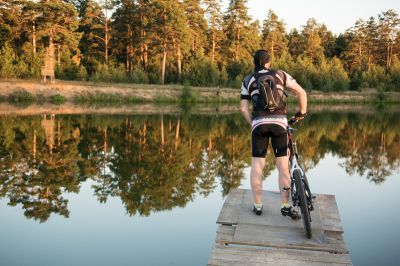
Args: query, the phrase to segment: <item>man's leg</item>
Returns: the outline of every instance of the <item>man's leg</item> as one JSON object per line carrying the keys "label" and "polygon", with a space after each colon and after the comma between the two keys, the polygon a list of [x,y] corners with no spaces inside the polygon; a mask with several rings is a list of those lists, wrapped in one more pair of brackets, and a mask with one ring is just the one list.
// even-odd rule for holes
{"label": "man's leg", "polygon": [[283,156],[281,157],[276,157],[275,161],[279,174],[279,188],[281,196],[281,200],[282,204],[289,204],[290,192],[290,184],[289,161],[289,156]]}
{"label": "man's leg", "polygon": [[250,177],[250,181],[253,194],[254,202],[254,203],[259,204],[263,203],[262,202],[262,172],[265,165],[265,158],[257,157],[252,157],[252,163]]}
{"label": "man's leg", "polygon": [[279,173],[279,185],[282,205],[281,203],[281,214],[284,216],[288,216],[295,220],[300,219],[301,217],[299,213],[291,207],[291,204],[289,203],[290,197],[290,185],[291,179],[290,181],[289,164],[289,157],[287,156],[284,156],[280,157],[276,157],[276,163]]}

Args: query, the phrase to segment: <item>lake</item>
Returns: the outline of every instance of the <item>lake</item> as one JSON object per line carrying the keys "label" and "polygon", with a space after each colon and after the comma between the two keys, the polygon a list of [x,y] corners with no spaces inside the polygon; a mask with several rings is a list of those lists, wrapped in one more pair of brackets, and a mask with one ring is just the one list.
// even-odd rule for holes
{"label": "lake", "polygon": [[[3,115],[0,119],[0,265],[205,265],[211,253],[217,230],[216,220],[225,197],[231,188],[249,188],[250,129],[239,113],[218,114],[187,113],[136,115],[129,114],[111,115],[84,114],[80,115],[33,115],[29,116]],[[400,111],[371,110],[361,111],[315,111],[300,125],[296,134],[299,152],[313,193],[335,194],[344,227],[344,237],[354,265],[397,265],[400,260],[398,249],[400,211],[397,206],[396,195],[400,185]],[[273,159],[269,151],[264,186],[264,190],[278,190],[277,173],[272,163]]]}

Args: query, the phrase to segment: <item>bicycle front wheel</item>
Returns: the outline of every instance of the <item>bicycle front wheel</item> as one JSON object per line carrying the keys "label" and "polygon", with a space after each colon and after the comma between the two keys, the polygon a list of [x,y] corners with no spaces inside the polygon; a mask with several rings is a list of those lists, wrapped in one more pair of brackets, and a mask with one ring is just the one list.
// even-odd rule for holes
{"label": "bicycle front wheel", "polygon": [[294,171],[294,176],[296,184],[297,194],[300,205],[301,210],[301,214],[303,222],[306,235],[306,237],[310,239],[312,236],[311,223],[310,214],[308,206],[308,203],[305,191],[305,186],[301,177],[301,175],[300,171]]}

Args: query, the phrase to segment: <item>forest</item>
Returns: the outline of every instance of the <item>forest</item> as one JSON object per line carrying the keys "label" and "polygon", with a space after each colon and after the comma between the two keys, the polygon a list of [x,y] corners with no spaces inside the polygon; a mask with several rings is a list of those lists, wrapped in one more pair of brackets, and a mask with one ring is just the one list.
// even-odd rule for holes
{"label": "forest", "polygon": [[400,91],[400,18],[395,10],[387,10],[355,21],[353,26],[338,35],[332,33],[323,23],[310,17],[300,29],[287,29],[283,18],[279,18],[272,10],[265,10],[265,17],[263,21],[254,20],[248,15],[247,0],[230,0],[226,10],[222,10],[220,0],[100,0],[41,0],[37,1],[19,0],[1,0],[0,5],[0,78],[39,79],[46,49],[51,46],[55,51],[56,79],[103,82],[145,83],[164,84],[189,84],[193,86],[217,86],[238,88],[244,76],[252,72],[252,53],[261,47],[269,51],[274,68],[282,68],[292,75],[307,90],[338,91],[374,88],[380,91]]}
{"label": "forest", "polygon": [[[0,198],[8,198],[10,206],[21,206],[26,217],[45,223],[53,212],[68,218],[68,193],[79,193],[83,183],[88,181],[94,194],[102,204],[112,197],[120,197],[128,214],[148,216],[152,213],[184,206],[200,195],[207,196],[220,184],[222,196],[226,195],[231,188],[236,188],[241,184],[245,169],[250,163],[250,136],[244,120],[239,114],[216,116],[183,114],[135,116],[117,115],[95,116],[88,115],[32,116],[3,116],[0,123]],[[397,121],[398,113],[378,113],[364,114],[331,112],[315,114],[304,122],[296,135],[302,163],[308,170],[317,166],[324,157],[331,155],[340,158],[340,164],[350,176],[354,174],[380,185],[397,170],[400,164],[400,125]],[[265,177],[269,178],[274,167],[273,156],[267,156],[268,162]]]}

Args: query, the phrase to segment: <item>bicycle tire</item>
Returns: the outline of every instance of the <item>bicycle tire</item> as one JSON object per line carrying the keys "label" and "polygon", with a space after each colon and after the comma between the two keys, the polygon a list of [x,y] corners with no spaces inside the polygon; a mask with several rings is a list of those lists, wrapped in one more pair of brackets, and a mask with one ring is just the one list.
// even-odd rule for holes
{"label": "bicycle tire", "polygon": [[306,237],[310,239],[312,236],[311,222],[309,209],[308,208],[308,203],[305,191],[305,186],[301,177],[301,173],[298,171],[294,171],[294,173],[293,174],[296,182],[296,186],[301,210],[301,214],[304,226],[305,232]]}

